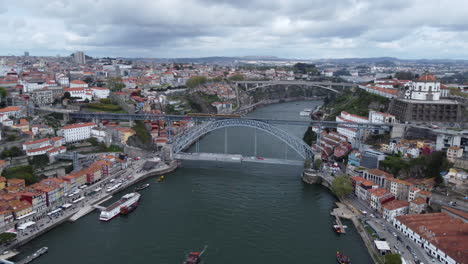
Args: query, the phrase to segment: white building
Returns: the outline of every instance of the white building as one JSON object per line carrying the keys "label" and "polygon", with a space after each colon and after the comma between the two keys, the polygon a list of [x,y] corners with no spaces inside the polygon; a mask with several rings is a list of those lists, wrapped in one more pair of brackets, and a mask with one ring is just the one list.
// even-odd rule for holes
{"label": "white building", "polygon": [[33,91],[41,89],[48,86],[49,85],[45,82],[30,82],[20,81],[20,83],[23,87],[23,91],[24,93],[28,93]]}
{"label": "white building", "polygon": [[409,203],[408,201],[398,200],[393,200],[382,205],[383,211],[383,218],[390,222],[392,222],[394,218],[398,216],[407,214],[409,210]]}
{"label": "white building", "polygon": [[78,98],[80,99],[76,99],[74,100],[81,101],[85,101],[87,98],[90,102],[92,100],[93,96],[93,92],[91,89],[87,88],[83,88],[79,87],[81,88],[66,88],[65,87],[64,92],[69,92],[71,97]]}
{"label": "white building", "polygon": [[440,84],[434,75],[422,75],[419,79],[408,84],[407,89],[405,93],[405,99],[419,100],[430,101],[436,101],[440,100],[441,94]]}
{"label": "white building", "polygon": [[86,82],[78,80],[74,80],[70,82],[70,88],[88,88],[88,84]]}
{"label": "white building", "polygon": [[374,111],[370,110],[372,111],[369,111],[369,119],[370,123],[377,123],[381,124],[386,123],[395,123],[396,121],[396,120],[395,116],[387,113],[385,113]]}
{"label": "white building", "polygon": [[58,82],[61,86],[68,87],[70,84],[70,82],[68,77],[62,74],[60,74],[56,76],[56,77],[57,84]]}
{"label": "white building", "polygon": [[446,154],[447,158],[450,162],[454,162],[455,159],[460,158],[463,156],[463,148],[455,146],[452,146],[447,149],[447,153]]}
{"label": "white building", "polygon": [[68,125],[62,128],[61,133],[65,139],[65,142],[68,143],[81,141],[87,139],[91,137],[91,130],[92,128],[98,126],[96,125],[98,124],[90,122],[92,123],[79,123]]}
{"label": "white building", "polygon": [[99,99],[103,99],[108,98],[110,94],[110,90],[108,88],[100,87],[91,87],[93,97]]}
{"label": "white building", "polygon": [[1,108],[0,110],[0,114],[2,114],[6,116],[6,117],[10,117],[11,116],[15,118],[19,118],[25,116],[25,112],[22,107],[18,106],[7,106],[9,107]]}
{"label": "white building", "polygon": [[[466,246],[466,241],[468,241],[468,235],[466,231],[466,220],[458,219],[444,212],[442,213],[434,213],[410,215],[398,216],[392,221],[392,225],[395,227],[416,244],[426,251],[426,253],[435,258],[437,263],[454,264],[468,263],[468,256]],[[450,208],[450,211],[457,212],[462,216],[464,212]]]}
{"label": "white building", "polygon": [[[346,127],[346,125],[339,125],[337,129],[338,133],[344,136],[348,139],[348,141],[352,143],[356,141],[357,138],[362,139],[363,135],[359,133],[358,129]],[[353,123],[367,123],[370,121],[366,118],[361,116],[350,114],[344,111],[342,111],[340,115],[336,117],[336,121],[338,122]]]}

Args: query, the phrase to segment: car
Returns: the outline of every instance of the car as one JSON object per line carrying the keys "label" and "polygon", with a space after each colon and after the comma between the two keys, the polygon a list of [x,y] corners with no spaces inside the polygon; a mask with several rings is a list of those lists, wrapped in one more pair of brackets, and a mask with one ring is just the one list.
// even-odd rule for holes
{"label": "car", "polygon": [[392,235],[396,237],[398,237],[398,235],[394,232],[392,232]]}
{"label": "car", "polygon": [[371,217],[374,218],[375,218],[375,215],[374,214],[370,214]]}
{"label": "car", "polygon": [[366,211],[362,210],[361,209],[361,213],[364,215],[368,214],[367,213]]}
{"label": "car", "polygon": [[408,245],[407,244],[406,249],[408,249],[411,253],[412,251],[412,250],[410,246]]}

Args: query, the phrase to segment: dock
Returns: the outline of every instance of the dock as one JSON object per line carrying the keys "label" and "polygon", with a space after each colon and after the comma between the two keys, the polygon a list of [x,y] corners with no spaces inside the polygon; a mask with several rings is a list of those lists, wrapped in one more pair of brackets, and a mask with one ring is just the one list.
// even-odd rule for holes
{"label": "dock", "polygon": [[352,212],[343,204],[338,202],[336,203],[338,207],[339,208],[334,208],[332,212],[331,211],[331,215],[335,217],[336,225],[338,225],[342,231],[343,234],[347,232],[346,231],[347,226],[343,225],[340,218],[351,219],[352,217]]}
{"label": "dock", "polygon": [[6,254],[1,254],[0,257],[0,263],[14,263],[6,260],[10,259],[19,254],[19,252],[15,250],[12,250],[10,251]]}
{"label": "dock", "polygon": [[24,259],[17,262],[14,264],[26,264],[31,262],[38,258],[44,254],[47,253],[48,249],[47,247],[44,247],[40,249],[33,254],[29,256],[28,256]]}
{"label": "dock", "polygon": [[80,209],[79,211],[69,218],[70,223],[71,222],[74,222],[84,216],[88,214],[96,209],[103,210],[100,208],[105,208],[98,205],[112,198],[113,197],[112,195],[108,195],[94,204],[92,205],[88,205]]}

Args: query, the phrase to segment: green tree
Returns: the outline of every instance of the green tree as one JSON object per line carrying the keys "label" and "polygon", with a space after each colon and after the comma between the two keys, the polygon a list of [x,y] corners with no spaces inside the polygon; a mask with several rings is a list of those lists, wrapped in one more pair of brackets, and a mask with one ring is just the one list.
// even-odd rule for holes
{"label": "green tree", "polygon": [[309,169],[311,166],[311,160],[310,159],[306,159],[304,162],[304,168]]}
{"label": "green tree", "polygon": [[17,140],[17,136],[14,134],[9,134],[6,139],[8,141],[13,141]]}
{"label": "green tree", "polygon": [[49,164],[49,159],[47,155],[45,154],[41,154],[43,155],[37,155],[32,157],[30,164],[34,166],[32,167],[43,167]]}
{"label": "green tree", "polygon": [[303,137],[304,142],[310,146],[317,140],[317,134],[313,131],[311,126],[309,126]]}
{"label": "green tree", "polygon": [[68,91],[64,93],[63,98],[64,99],[70,99],[71,97],[70,91],[69,93]]}
{"label": "green tree", "polygon": [[122,78],[120,77],[109,77],[107,81],[107,87],[111,90],[115,92],[116,91],[121,91],[124,87],[125,89],[125,85],[122,81]]}
{"label": "green tree", "polygon": [[207,78],[204,76],[193,76],[187,80],[186,85],[189,88],[194,88],[198,86],[206,83],[207,82]]}
{"label": "green tree", "polygon": [[5,99],[7,95],[7,91],[6,88],[2,87],[0,87],[0,102],[1,102]]}
{"label": "green tree", "polygon": [[347,175],[342,175],[344,176],[339,176],[334,179],[331,186],[331,189],[334,194],[340,198],[342,198],[349,194],[353,191],[351,180]]}
{"label": "green tree", "polygon": [[322,160],[320,159],[316,159],[314,162],[314,169],[319,170],[321,169],[322,165]]}
{"label": "green tree", "polygon": [[401,264],[402,262],[400,254],[386,254],[385,257],[385,264]]}
{"label": "green tree", "polygon": [[13,157],[17,157],[23,155],[23,154],[22,150],[15,146],[8,149],[6,149],[0,154],[1,158]]}
{"label": "green tree", "polygon": [[5,232],[6,233],[1,233],[0,236],[0,244],[3,244],[8,243],[14,240],[15,238],[16,240],[17,235],[13,233]]}
{"label": "green tree", "polygon": [[227,79],[231,82],[244,81],[245,79],[243,75],[239,74],[236,74],[232,76]]}
{"label": "green tree", "polygon": [[103,98],[105,99],[100,99],[100,103],[105,104],[112,104],[112,100],[107,98]]}
{"label": "green tree", "polygon": [[223,77],[219,76],[216,77],[210,80],[213,82],[218,83],[219,83],[223,81]]}
{"label": "green tree", "polygon": [[90,143],[91,144],[93,145],[91,146],[98,146],[99,144],[98,140],[96,139],[98,138],[92,137],[86,140],[86,141]]}

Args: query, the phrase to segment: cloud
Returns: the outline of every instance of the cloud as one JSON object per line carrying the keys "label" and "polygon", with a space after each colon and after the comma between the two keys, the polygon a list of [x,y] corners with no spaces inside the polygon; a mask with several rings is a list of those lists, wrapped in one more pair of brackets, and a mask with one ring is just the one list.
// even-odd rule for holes
{"label": "cloud", "polygon": [[408,58],[428,57],[433,58],[468,58],[468,50],[462,48],[468,45],[468,17],[466,13],[468,2],[461,0],[442,1],[434,0],[394,0],[390,1],[354,0],[201,0],[54,0],[46,1],[25,0],[8,2],[8,9],[0,9],[2,25],[9,25],[0,30],[0,52],[4,54],[17,53],[27,50],[46,55],[58,53],[67,54],[74,50],[82,50],[93,56],[195,57],[213,55],[272,55],[288,57],[311,58],[353,56],[398,56]]}

